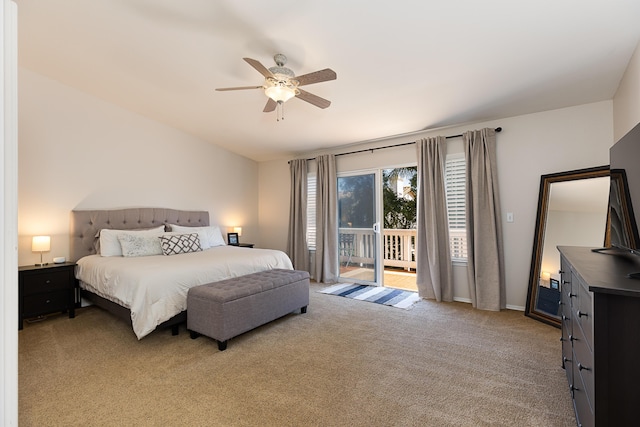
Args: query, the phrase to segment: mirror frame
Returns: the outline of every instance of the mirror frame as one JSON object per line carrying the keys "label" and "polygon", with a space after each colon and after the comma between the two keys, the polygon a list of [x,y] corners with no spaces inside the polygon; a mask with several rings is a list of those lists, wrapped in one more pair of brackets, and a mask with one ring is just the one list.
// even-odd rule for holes
{"label": "mirror frame", "polygon": [[[610,176],[610,170],[608,165],[596,167],[544,175],[541,176],[537,215],[536,220],[531,266],[525,311],[525,315],[553,326],[561,328],[561,318],[536,309],[537,293],[538,289],[545,232],[548,210],[550,187],[552,183],[604,177]],[[604,247],[608,246],[610,238],[609,231],[609,216],[607,212],[607,217],[605,226]]]}

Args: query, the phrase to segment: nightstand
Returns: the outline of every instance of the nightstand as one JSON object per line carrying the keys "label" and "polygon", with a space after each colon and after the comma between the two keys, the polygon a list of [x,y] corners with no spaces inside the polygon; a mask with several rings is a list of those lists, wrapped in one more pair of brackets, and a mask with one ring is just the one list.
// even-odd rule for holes
{"label": "nightstand", "polygon": [[252,243],[240,243],[236,246],[248,248],[253,248],[254,246],[254,244]]}
{"label": "nightstand", "polygon": [[70,319],[75,317],[75,293],[76,289],[75,270],[76,263],[50,264],[43,266],[22,266],[18,268],[19,284],[19,330],[23,329],[23,320],[25,319],[52,313],[68,311]]}

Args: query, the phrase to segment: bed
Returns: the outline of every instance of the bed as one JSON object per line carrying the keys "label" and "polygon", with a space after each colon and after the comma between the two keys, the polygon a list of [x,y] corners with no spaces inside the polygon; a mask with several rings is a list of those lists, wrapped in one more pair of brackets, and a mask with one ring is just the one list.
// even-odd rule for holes
{"label": "bed", "polygon": [[137,337],[141,339],[157,328],[170,327],[175,335],[178,331],[178,325],[186,321],[186,304],[188,288],[243,275],[275,268],[293,269],[291,262],[285,253],[276,250],[247,248],[221,244],[198,251],[174,255],[126,256],[102,256],[99,251],[108,251],[106,247],[100,248],[98,244],[101,230],[112,234],[116,230],[152,230],[168,228],[169,223],[181,226],[183,231],[170,233],[182,237],[192,235],[188,230],[216,229],[210,225],[208,212],[152,208],[133,208],[113,210],[76,210],[71,213],[71,240],[70,245],[71,259],[77,263],[76,272],[82,298],[128,321]]}

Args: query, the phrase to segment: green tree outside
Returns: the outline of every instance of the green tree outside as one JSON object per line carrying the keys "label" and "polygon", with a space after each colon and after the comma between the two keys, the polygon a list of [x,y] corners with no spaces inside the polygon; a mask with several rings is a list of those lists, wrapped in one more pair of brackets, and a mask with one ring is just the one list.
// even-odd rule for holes
{"label": "green tree outside", "polygon": [[[405,167],[403,168],[387,169],[383,171],[383,196],[384,218],[384,229],[412,229],[416,227],[417,213],[416,194],[417,196],[417,167]],[[402,194],[399,195],[397,189],[397,182],[400,178],[409,182],[409,186],[404,188]]]}

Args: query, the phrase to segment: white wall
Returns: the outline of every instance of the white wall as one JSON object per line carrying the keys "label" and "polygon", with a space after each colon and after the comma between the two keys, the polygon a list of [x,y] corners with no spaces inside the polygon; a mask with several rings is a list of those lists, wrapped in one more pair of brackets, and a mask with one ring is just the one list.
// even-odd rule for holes
{"label": "white wall", "polygon": [[262,247],[266,247],[286,251],[287,243],[290,190],[290,175],[289,166],[287,160],[277,160],[275,161],[259,163],[259,182],[258,186],[259,194],[259,224],[260,234],[259,241]]}
{"label": "white wall", "polygon": [[614,141],[617,141],[636,125],[640,122],[640,45],[639,43],[632,58],[631,58],[614,98]]}
{"label": "white wall", "polygon": [[[501,126],[504,130],[497,135],[498,149],[498,171],[503,219],[508,211],[514,213],[515,222],[511,223],[503,221],[507,288],[507,303],[510,308],[524,309],[528,284],[540,179],[540,175],[608,164],[608,151],[613,142],[612,100],[574,107],[427,132],[416,135],[357,145],[334,151],[335,153],[414,141],[422,137],[436,135],[455,135],[467,130]],[[270,228],[286,230],[289,187],[281,180],[285,173],[276,171],[288,167],[286,162],[260,162],[260,209],[274,212],[279,208],[281,215],[270,215]],[[396,166],[416,163],[416,149],[414,145],[338,157],[337,166],[339,172],[365,169],[373,167]],[[456,267],[454,273],[456,299],[468,300],[464,269]],[[264,236],[262,243],[275,247],[286,243],[286,235]],[[307,153],[299,157],[312,157],[317,153]],[[452,144],[460,144],[453,139]]]}
{"label": "white wall", "polygon": [[31,235],[47,234],[52,236],[52,249],[44,258],[49,261],[56,256],[68,256],[70,210],[77,209],[140,207],[155,207],[209,211],[211,223],[229,227],[239,225],[243,227],[243,241],[255,241],[258,237],[258,163],[207,143],[185,133],[105,102],[28,70],[19,69],[19,261],[21,265],[35,263],[39,256],[30,251]]}

